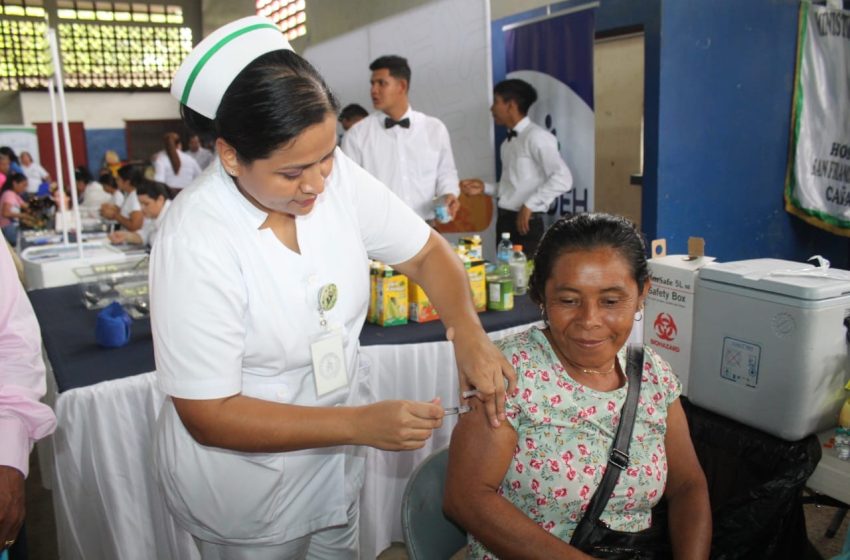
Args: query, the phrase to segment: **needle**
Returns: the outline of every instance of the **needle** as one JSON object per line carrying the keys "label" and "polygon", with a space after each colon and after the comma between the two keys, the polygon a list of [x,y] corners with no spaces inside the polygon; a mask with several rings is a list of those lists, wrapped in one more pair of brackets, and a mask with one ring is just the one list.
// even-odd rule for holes
{"label": "needle", "polygon": [[469,405],[461,405],[456,407],[444,408],[444,415],[451,415],[458,414],[458,415],[466,413],[470,411],[471,409]]}

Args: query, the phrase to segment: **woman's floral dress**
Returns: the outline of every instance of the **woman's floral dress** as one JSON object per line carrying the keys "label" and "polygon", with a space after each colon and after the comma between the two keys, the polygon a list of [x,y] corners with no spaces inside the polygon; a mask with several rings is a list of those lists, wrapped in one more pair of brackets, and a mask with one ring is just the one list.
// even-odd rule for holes
{"label": "woman's floral dress", "polygon": [[[627,391],[627,385],[611,392],[600,392],[581,385],[567,374],[543,332],[537,327],[499,341],[498,346],[516,369],[518,380],[517,390],[509,396],[506,406],[508,420],[518,434],[517,446],[499,492],[546,531],[568,542],[603,476]],[[681,394],[681,384],[666,362],[645,346],[643,374],[638,407],[629,453],[629,466],[622,472],[614,491],[600,519],[614,530],[639,531],[651,526],[651,509],[662,497],[666,483],[667,463],[664,444],[667,408]],[[470,534],[468,559],[496,559],[493,555]],[[624,347],[617,355],[621,368],[625,372],[626,351]]]}

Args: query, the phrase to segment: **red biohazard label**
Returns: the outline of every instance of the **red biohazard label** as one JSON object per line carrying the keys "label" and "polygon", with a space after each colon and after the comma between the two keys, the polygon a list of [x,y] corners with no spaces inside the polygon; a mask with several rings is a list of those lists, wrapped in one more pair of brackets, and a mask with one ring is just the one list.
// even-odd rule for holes
{"label": "red biohazard label", "polygon": [[658,314],[653,324],[653,327],[657,335],[661,340],[668,341],[673,341],[678,333],[676,324],[673,318],[670,314],[662,312]]}

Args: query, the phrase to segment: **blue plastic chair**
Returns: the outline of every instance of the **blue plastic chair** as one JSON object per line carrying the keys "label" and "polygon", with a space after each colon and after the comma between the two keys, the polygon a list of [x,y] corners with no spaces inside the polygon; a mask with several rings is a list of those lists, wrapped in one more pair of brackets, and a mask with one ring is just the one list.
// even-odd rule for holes
{"label": "blue plastic chair", "polygon": [[408,482],[403,496],[401,510],[402,520],[402,530],[408,555],[411,560],[439,560],[448,559],[467,544],[466,533],[443,514],[442,505],[448,457],[448,446],[432,453],[415,469]]}

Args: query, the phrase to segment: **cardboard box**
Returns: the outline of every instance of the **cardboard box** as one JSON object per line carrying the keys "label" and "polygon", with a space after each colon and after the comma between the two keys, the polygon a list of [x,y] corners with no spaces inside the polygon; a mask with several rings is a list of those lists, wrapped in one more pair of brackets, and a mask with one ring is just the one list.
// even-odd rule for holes
{"label": "cardboard box", "polygon": [[408,320],[408,278],[404,275],[387,267],[376,278],[376,291],[377,312],[376,324],[383,326],[391,326],[407,324]]}
{"label": "cardboard box", "polygon": [[[687,395],[689,377],[691,370],[691,355],[692,351],[695,283],[699,269],[715,259],[711,257],[683,255],[666,255],[666,247],[661,256],[654,256],[648,261],[651,284],[649,293],[645,301],[643,341],[669,363],[673,371],[682,382],[682,394]],[[656,255],[656,242],[653,242],[653,255]]]}
{"label": "cardboard box", "polygon": [[409,302],[409,320],[415,322],[423,323],[439,319],[439,315],[431,303],[423,288],[411,280],[409,280],[408,298]]}
{"label": "cardboard box", "polygon": [[484,261],[474,261],[465,263],[467,274],[469,279],[470,287],[475,308],[478,313],[483,312],[487,310],[486,269]]}

